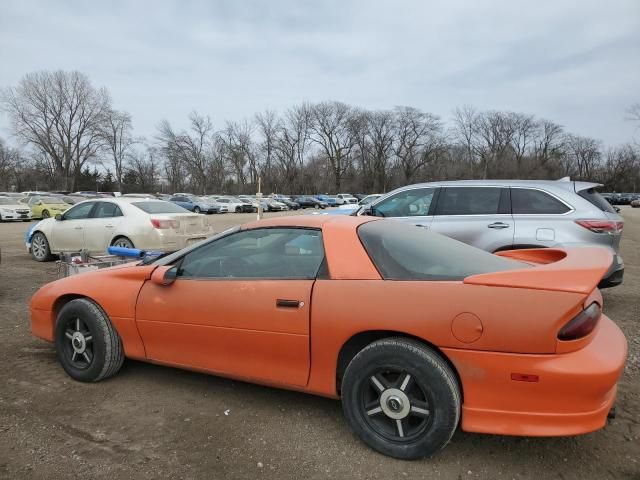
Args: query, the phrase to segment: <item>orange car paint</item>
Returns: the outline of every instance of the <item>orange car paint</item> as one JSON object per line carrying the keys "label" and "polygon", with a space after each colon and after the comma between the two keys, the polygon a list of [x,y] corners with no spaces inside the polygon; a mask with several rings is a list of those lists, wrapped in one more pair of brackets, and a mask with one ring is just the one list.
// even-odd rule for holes
{"label": "orange car paint", "polygon": [[[90,297],[106,311],[122,339],[127,357],[218,374],[338,398],[337,381],[338,360],[342,347],[356,335],[371,331],[415,337],[432,345],[451,362],[459,376],[464,397],[461,428],[468,431],[521,435],[567,435],[596,430],[604,424],[626,356],[626,340],[616,325],[603,315],[596,329],[585,338],[570,342],[557,341],[557,331],[592,301],[603,303],[596,286],[608,257],[598,249],[560,250],[532,250],[500,253],[538,266],[524,270],[473,276],[462,282],[383,281],[357,237],[357,226],[377,218],[312,215],[276,218],[250,224],[246,228],[297,226],[322,229],[331,280],[177,280],[169,286],[150,281],[155,266],[130,266],[76,276],[47,284],[36,293],[31,301],[32,333],[52,342],[55,316],[64,300],[78,296]],[[277,298],[302,301],[299,310],[277,308]],[[529,382],[512,380],[512,374],[530,376],[539,380]],[[463,318],[461,333],[457,318]]]}

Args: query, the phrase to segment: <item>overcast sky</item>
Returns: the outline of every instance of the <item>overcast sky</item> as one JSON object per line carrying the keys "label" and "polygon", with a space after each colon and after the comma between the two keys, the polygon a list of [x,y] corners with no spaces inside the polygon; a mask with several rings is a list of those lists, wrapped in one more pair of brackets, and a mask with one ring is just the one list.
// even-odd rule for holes
{"label": "overcast sky", "polygon": [[[534,114],[561,123],[569,131],[598,138],[611,145],[631,140],[635,127],[625,120],[625,108],[640,100],[640,0],[458,1],[286,1],[273,0],[96,2],[3,0],[0,9],[0,86],[15,85],[24,73],[46,69],[76,69],[87,74],[95,85],[108,87],[116,107],[132,113],[136,134],[153,137],[157,123],[164,118],[181,127],[192,109],[209,114],[217,127],[222,127],[225,119],[240,120],[266,108],[281,111],[300,101],[338,100],[375,110],[406,104],[440,115],[447,121],[454,106],[469,104],[481,109],[502,109]],[[8,136],[8,120],[0,117],[0,136]]]}

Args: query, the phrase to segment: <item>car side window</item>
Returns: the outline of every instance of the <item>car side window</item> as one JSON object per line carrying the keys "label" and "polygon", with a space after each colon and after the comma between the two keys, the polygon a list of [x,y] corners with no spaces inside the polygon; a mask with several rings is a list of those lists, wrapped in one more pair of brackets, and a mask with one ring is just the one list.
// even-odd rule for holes
{"label": "car side window", "polygon": [[400,217],[423,216],[429,215],[431,205],[436,189],[437,188],[417,188],[398,192],[398,193],[379,202],[372,206],[371,211],[372,216],[389,217]]}
{"label": "car side window", "polygon": [[107,218],[118,217],[123,216],[121,209],[116,204],[108,202],[98,202],[97,206],[92,215],[92,218]]}
{"label": "car side window", "polygon": [[539,190],[519,188],[512,188],[511,192],[512,210],[513,214],[562,214],[571,210],[567,205],[548,194]]}
{"label": "car side window", "polygon": [[179,263],[178,278],[223,278],[280,279],[315,279],[324,257],[324,251],[321,232],[319,230],[295,228],[265,228],[238,232],[211,242],[186,254]]}
{"label": "car side window", "polygon": [[438,200],[437,215],[487,215],[503,213],[509,213],[501,208],[501,199],[503,195],[503,191],[508,192],[507,189],[496,187],[446,187],[441,193]]}
{"label": "car side window", "polygon": [[70,220],[85,219],[89,217],[90,213],[94,206],[96,202],[87,202],[85,203],[81,203],[77,205],[72,207],[65,212],[63,216],[65,220]]}

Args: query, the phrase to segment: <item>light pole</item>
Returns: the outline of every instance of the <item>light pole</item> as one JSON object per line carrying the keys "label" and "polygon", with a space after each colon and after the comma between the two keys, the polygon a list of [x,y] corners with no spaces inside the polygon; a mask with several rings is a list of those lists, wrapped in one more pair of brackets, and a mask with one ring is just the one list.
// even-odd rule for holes
{"label": "light pole", "polygon": [[261,185],[261,178],[259,175],[258,180],[258,191],[256,195],[257,200],[258,204],[257,209],[257,220],[261,220],[263,215],[261,198],[262,200]]}

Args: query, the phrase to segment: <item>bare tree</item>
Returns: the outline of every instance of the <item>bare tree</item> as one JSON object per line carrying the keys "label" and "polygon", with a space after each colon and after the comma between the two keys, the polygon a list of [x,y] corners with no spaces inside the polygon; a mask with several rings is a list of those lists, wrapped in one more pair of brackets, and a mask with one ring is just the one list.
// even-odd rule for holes
{"label": "bare tree", "polygon": [[564,141],[566,150],[565,153],[565,175],[577,175],[578,178],[587,180],[591,178],[599,166],[601,159],[601,146],[600,142],[594,139],[572,134],[566,134]]}
{"label": "bare tree", "polygon": [[19,151],[6,145],[6,144],[2,138],[0,138],[0,188],[6,190],[10,190],[15,179],[16,170],[19,168],[22,161]]}
{"label": "bare tree", "polygon": [[443,147],[444,143],[442,124],[439,118],[435,115],[423,112],[412,107],[395,107],[395,133],[396,139],[395,154],[397,158],[405,180],[409,184],[419,170],[434,160],[439,150]]}
{"label": "bare tree", "polygon": [[126,112],[110,109],[106,114],[101,130],[101,135],[108,153],[108,157],[114,168],[116,182],[119,191],[122,191],[124,169],[126,165],[126,161],[130,153],[132,148],[139,140],[135,139],[132,133],[133,129],[132,125],[131,116]]}
{"label": "bare tree", "polygon": [[528,153],[534,141],[538,126],[533,116],[519,113],[511,113],[510,118],[513,125],[514,132],[511,141],[516,162],[516,174],[519,178],[523,172],[522,166],[523,160]]}
{"label": "bare tree", "polygon": [[279,128],[279,121],[275,112],[267,109],[265,112],[256,114],[255,119],[257,130],[261,138],[258,147],[261,157],[261,174],[264,187],[271,186],[271,183],[274,179],[274,155],[277,129]]}
{"label": "bare tree", "polygon": [[208,165],[210,159],[207,154],[210,150],[213,133],[213,126],[209,117],[200,115],[194,111],[189,115],[190,127],[188,131],[175,132],[167,120],[162,120],[158,126],[157,140],[159,141],[161,150],[165,158],[176,159],[184,164],[191,174],[195,182],[199,193],[206,194]]}
{"label": "bare tree", "polygon": [[25,75],[20,81],[17,87],[10,87],[2,90],[2,103],[10,118],[15,135],[23,142],[50,158],[55,168],[60,187],[73,190],[78,176],[85,163],[95,158],[101,146],[101,125],[110,107],[110,98],[105,88],[97,89],[92,86],[87,76],[77,71],[68,72],[62,71],[49,72],[43,71]]}
{"label": "bare tree", "polygon": [[355,143],[352,125],[353,115],[353,108],[341,102],[322,102],[312,106],[310,128],[312,141],[319,145],[331,167],[334,178],[335,191],[340,191],[342,187],[342,181],[350,163],[350,155]]}
{"label": "bare tree", "polygon": [[159,183],[159,168],[157,154],[155,148],[147,148],[143,151],[132,152],[130,160],[130,171],[135,175],[137,188],[144,192],[155,192]]}

